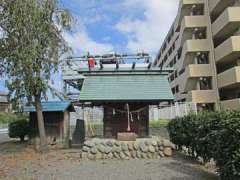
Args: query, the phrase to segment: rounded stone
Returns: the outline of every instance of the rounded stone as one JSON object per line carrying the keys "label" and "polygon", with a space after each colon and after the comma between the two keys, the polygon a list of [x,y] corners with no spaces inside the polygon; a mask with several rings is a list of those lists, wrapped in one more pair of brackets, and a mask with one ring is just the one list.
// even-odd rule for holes
{"label": "rounded stone", "polygon": [[128,148],[130,151],[134,150],[133,143],[131,142],[128,143]]}
{"label": "rounded stone", "polygon": [[152,140],[152,146],[157,146],[158,144],[156,140]]}
{"label": "rounded stone", "polygon": [[165,157],[164,153],[161,151],[159,153],[160,158],[161,157]]}
{"label": "rounded stone", "polygon": [[148,156],[144,153],[141,153],[141,158],[146,159],[147,157]]}
{"label": "rounded stone", "polygon": [[96,156],[92,154],[88,154],[88,159],[91,160],[96,160]]}
{"label": "rounded stone", "polygon": [[118,153],[114,152],[113,155],[113,157],[119,159],[120,158]]}
{"label": "rounded stone", "polygon": [[125,151],[124,153],[126,156],[127,157],[131,157],[131,153],[129,151]]}
{"label": "rounded stone", "polygon": [[140,150],[143,152],[147,152],[148,151],[148,147],[146,146],[144,142],[141,142],[139,145]]}
{"label": "rounded stone", "polygon": [[105,153],[108,154],[112,151],[112,148],[109,147],[105,147]]}
{"label": "rounded stone", "polygon": [[168,157],[172,156],[172,149],[169,147],[163,149],[165,150],[163,151],[164,155]]}
{"label": "rounded stone", "polygon": [[109,152],[111,153],[107,154],[107,158],[110,159],[114,158],[113,157],[113,153]]}
{"label": "rounded stone", "polygon": [[139,144],[136,140],[133,144],[134,149],[137,150],[139,149]]}
{"label": "rounded stone", "polygon": [[154,146],[150,145],[148,148],[148,151],[152,153],[156,152],[155,151],[155,150]]}
{"label": "rounded stone", "polygon": [[97,159],[102,159],[102,153],[98,152],[97,151],[96,158]]}
{"label": "rounded stone", "polygon": [[121,147],[115,146],[112,148],[113,153],[114,152],[120,153],[121,151]]}
{"label": "rounded stone", "polygon": [[145,140],[145,144],[146,146],[151,145],[151,140]]}
{"label": "rounded stone", "polygon": [[82,151],[84,152],[88,152],[89,151],[89,147],[85,146],[83,146]]}
{"label": "rounded stone", "polygon": [[131,151],[131,157],[135,159],[137,156],[137,152],[135,151]]}
{"label": "rounded stone", "polygon": [[159,139],[157,143],[158,143],[158,146],[162,146],[163,144],[163,143],[162,139]]}
{"label": "rounded stone", "polygon": [[97,154],[97,150],[94,146],[93,148],[91,148],[90,152],[93,154]]}
{"label": "rounded stone", "polygon": [[107,154],[102,154],[102,159],[107,159]]}
{"label": "rounded stone", "polygon": [[168,140],[164,139],[163,142],[163,146],[166,147],[172,147],[173,144]]}
{"label": "rounded stone", "polygon": [[114,142],[110,140],[106,142],[107,145],[111,147],[113,147],[114,143]]}
{"label": "rounded stone", "polygon": [[122,143],[121,147],[123,151],[128,151],[128,145],[126,143]]}
{"label": "rounded stone", "polygon": [[153,157],[152,153],[147,152],[149,153],[147,153],[147,158],[152,159]]}
{"label": "rounded stone", "polygon": [[162,151],[164,150],[164,147],[163,146],[159,146],[159,150]]}
{"label": "rounded stone", "polygon": [[139,151],[136,152],[136,157],[139,158],[141,158],[141,152]]}
{"label": "rounded stone", "polygon": [[119,141],[115,141],[115,145],[117,146],[121,146],[121,143]]}
{"label": "rounded stone", "polygon": [[93,141],[86,141],[85,140],[84,145],[91,148],[92,147],[95,145]]}
{"label": "rounded stone", "polygon": [[105,153],[105,147],[101,144],[100,145],[99,144],[97,148],[101,153]]}
{"label": "rounded stone", "polygon": [[119,156],[121,159],[125,159],[126,156],[125,155],[122,151],[121,153],[120,151]]}
{"label": "rounded stone", "polygon": [[95,145],[99,145],[101,142],[101,140],[99,139],[94,139],[94,143]]}

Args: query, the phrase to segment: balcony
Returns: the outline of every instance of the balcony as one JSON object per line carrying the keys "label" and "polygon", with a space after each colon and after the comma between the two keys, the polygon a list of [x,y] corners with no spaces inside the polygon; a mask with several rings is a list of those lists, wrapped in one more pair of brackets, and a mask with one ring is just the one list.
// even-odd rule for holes
{"label": "balcony", "polygon": [[239,58],[240,54],[240,36],[233,36],[231,37],[225,41],[215,49],[215,59],[217,63],[223,63],[223,64],[232,62],[237,59]]}
{"label": "balcony", "polygon": [[211,65],[209,64],[190,64],[186,69],[184,74],[183,75],[184,77],[182,83],[184,87],[184,92],[187,92],[195,88],[199,78],[202,77],[210,77],[214,74],[212,72]]}
{"label": "balcony", "polygon": [[224,72],[218,75],[218,86],[219,88],[223,88],[227,87],[230,88],[235,86],[239,84],[240,82],[240,66],[237,66]]}
{"label": "balcony", "polygon": [[222,109],[229,110],[239,110],[240,108],[240,99],[231,99],[233,100],[229,100],[221,101],[221,106],[224,108]]}
{"label": "balcony", "polygon": [[222,12],[223,12],[225,8],[234,4],[235,0],[209,0],[209,7],[213,22]]}
{"label": "balcony", "polygon": [[212,25],[212,28],[214,39],[215,40],[222,42],[223,40],[227,39],[227,37],[231,36],[240,26],[240,7],[229,7],[224,11]]}
{"label": "balcony", "polygon": [[182,21],[181,26],[180,35],[179,40],[180,38],[180,46],[182,46],[182,45],[186,40],[191,39],[194,32],[194,28],[203,29],[207,27],[207,17],[205,16],[185,16]]}
{"label": "balcony", "polygon": [[209,64],[192,64],[190,65],[186,68],[186,76],[189,78],[206,77],[208,77],[212,76],[212,72],[211,65]]}
{"label": "balcony", "polygon": [[217,96],[215,91],[213,90],[196,90],[192,91],[189,91],[187,97],[187,101],[189,102],[200,103],[204,103],[202,104],[207,103],[205,104],[210,103],[215,103],[217,100]]}
{"label": "balcony", "polygon": [[190,16],[191,14],[193,4],[194,5],[198,6],[197,7],[197,11],[198,9],[202,9],[204,4],[204,0],[181,0],[179,6],[178,12],[176,20],[175,28],[178,29],[180,28],[181,22],[184,16]]}
{"label": "balcony", "polygon": [[196,56],[196,53],[201,52],[209,52],[210,50],[210,43],[208,39],[205,39],[201,40],[188,40],[184,43],[183,47],[182,54],[180,62],[182,62],[179,65],[180,69],[185,67],[190,64],[193,64],[194,57]]}

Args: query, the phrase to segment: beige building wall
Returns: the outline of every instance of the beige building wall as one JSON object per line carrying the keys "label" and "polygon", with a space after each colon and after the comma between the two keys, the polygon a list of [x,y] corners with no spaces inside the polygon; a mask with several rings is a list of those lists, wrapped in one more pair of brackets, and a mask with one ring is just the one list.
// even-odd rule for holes
{"label": "beige building wall", "polygon": [[222,108],[229,109],[235,109],[240,108],[240,79],[240,0],[180,0],[178,13],[168,34],[160,49],[155,61],[155,66],[173,68],[174,72],[169,75],[169,80],[176,102],[183,102],[187,101],[196,103],[200,109],[217,109]]}
{"label": "beige building wall", "polygon": [[0,113],[3,112],[8,113],[6,112],[10,112],[10,102],[9,101],[8,94],[4,93],[1,93],[0,91]]}

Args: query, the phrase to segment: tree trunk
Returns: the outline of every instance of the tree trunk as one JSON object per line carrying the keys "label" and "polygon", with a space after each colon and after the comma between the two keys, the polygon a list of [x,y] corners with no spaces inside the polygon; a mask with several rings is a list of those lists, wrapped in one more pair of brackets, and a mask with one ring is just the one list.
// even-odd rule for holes
{"label": "tree trunk", "polygon": [[20,136],[20,141],[23,142],[24,142],[25,136]]}
{"label": "tree trunk", "polygon": [[39,151],[42,152],[42,153],[47,151],[48,149],[48,145],[46,135],[44,123],[43,112],[42,113],[41,99],[41,95],[35,95],[35,106],[37,115],[38,127],[39,134],[40,140],[40,146]]}

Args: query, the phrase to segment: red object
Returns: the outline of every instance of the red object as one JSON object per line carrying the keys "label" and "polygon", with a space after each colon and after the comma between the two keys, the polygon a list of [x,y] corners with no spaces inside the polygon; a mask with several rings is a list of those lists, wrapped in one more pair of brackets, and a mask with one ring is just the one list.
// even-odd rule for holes
{"label": "red object", "polygon": [[88,64],[89,68],[94,68],[95,64],[95,62],[94,58],[89,58],[88,60]]}

